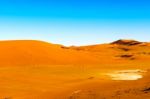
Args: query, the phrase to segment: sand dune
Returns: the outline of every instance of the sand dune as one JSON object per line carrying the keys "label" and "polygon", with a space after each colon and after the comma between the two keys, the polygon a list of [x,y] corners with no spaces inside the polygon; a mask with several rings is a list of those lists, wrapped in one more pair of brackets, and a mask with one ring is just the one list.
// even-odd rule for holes
{"label": "sand dune", "polygon": [[61,45],[57,44],[53,44],[41,41],[31,40],[15,40],[11,41],[0,41],[0,99],[141,99],[141,97],[144,99],[149,99],[150,95],[150,79],[149,81],[150,73],[150,61],[150,43],[144,42],[140,42],[133,40],[119,40],[111,43],[105,44],[92,45],[84,46],[74,46],[68,47]]}
{"label": "sand dune", "polygon": [[[138,58],[138,56],[145,59],[149,58],[150,55],[148,43],[147,45],[142,45],[143,43],[135,41],[119,40],[110,44],[104,44],[87,46],[73,47],[66,47],[62,45],[55,44],[51,44],[46,42],[30,40],[17,40],[15,41],[1,41],[0,44],[0,65],[10,66],[11,65],[25,66],[26,65],[51,65],[55,64],[59,65],[66,64],[93,64],[108,63],[115,62],[117,63],[119,58],[119,62],[123,60],[120,59],[133,59]],[[136,44],[136,46],[126,46],[129,45],[133,45]]]}
{"label": "sand dune", "polygon": [[80,64],[88,62],[88,63],[92,63],[97,61],[96,58],[90,56],[90,53],[85,52],[81,52],[81,53],[75,50],[70,49],[61,45],[47,43],[47,42],[38,41],[30,40],[19,40],[15,41],[1,41],[0,44],[0,65],[13,65],[19,65],[23,66],[28,65],[42,65],[59,64],[74,64],[78,63]]}

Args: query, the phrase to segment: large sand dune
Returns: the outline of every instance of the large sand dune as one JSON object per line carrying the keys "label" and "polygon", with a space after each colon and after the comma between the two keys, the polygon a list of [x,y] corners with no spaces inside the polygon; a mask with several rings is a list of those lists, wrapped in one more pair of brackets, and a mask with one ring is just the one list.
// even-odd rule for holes
{"label": "large sand dune", "polygon": [[70,49],[61,45],[47,43],[47,42],[38,41],[30,40],[19,40],[15,41],[1,41],[0,44],[0,65],[12,65],[10,66],[17,65],[22,66],[29,65],[42,65],[59,64],[73,64],[92,63],[97,61],[98,62],[98,60],[96,60],[96,58],[90,56],[90,53],[81,51],[83,52],[80,53],[79,51]]}
{"label": "large sand dune", "polygon": [[66,47],[62,45],[54,44],[47,43],[47,42],[31,40],[15,40],[13,41],[0,41],[0,99],[142,99],[149,99],[150,95],[150,79],[149,81],[150,73],[149,71],[150,67],[150,43],[134,41],[135,40],[120,40],[107,44],[103,44],[84,46],[76,46]]}
{"label": "large sand dune", "polygon": [[[97,45],[85,46],[75,47],[77,46],[66,47],[62,45],[55,44],[51,44],[46,42],[30,40],[17,40],[15,41],[1,41],[0,44],[0,65],[6,65],[10,66],[17,65],[21,66],[28,65],[51,65],[55,64],[59,65],[66,64],[98,64],[102,63],[121,62],[123,58],[124,59],[138,59],[139,55],[141,57],[139,58],[144,58],[144,60],[150,56],[149,50],[149,46],[150,44],[146,43],[142,43],[134,41],[127,41],[125,40],[113,42],[112,44],[103,44]],[[124,41],[124,44],[120,44],[123,43]],[[135,43],[136,45],[133,44]]]}

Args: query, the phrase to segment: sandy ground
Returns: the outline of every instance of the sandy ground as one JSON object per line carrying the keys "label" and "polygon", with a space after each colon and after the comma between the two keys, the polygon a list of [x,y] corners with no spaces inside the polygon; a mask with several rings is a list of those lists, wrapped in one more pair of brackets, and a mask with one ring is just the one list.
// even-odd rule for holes
{"label": "sandy ground", "polygon": [[98,66],[85,66],[86,67],[85,69],[84,66],[61,65],[54,65],[52,66],[28,67],[1,67],[0,70],[0,99],[141,99],[141,97],[144,99],[149,99],[150,94],[150,90],[147,89],[150,88],[150,80],[149,78],[150,74],[148,70],[148,67],[139,68],[138,69],[145,70],[148,72],[143,73],[143,78],[136,80],[112,80],[112,78],[104,74],[111,73],[117,70],[128,70],[128,69],[133,70],[137,69],[137,68],[129,67],[127,69],[123,69],[123,67],[119,68],[119,67],[115,69],[101,68],[98,69]]}
{"label": "sandy ground", "polygon": [[67,47],[60,45],[56,45],[38,41],[8,41],[0,42],[0,99],[150,99],[150,50],[150,43],[143,43],[129,40],[125,41],[118,41],[111,44],[106,44],[86,46],[77,47],[73,46],[71,47]]}

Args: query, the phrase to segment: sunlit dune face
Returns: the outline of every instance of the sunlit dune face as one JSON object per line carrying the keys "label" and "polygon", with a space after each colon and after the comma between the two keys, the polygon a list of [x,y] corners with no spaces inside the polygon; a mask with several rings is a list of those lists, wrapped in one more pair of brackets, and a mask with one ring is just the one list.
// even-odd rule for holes
{"label": "sunlit dune face", "polygon": [[106,74],[113,80],[137,80],[143,78],[143,73],[146,71],[138,70],[119,70],[121,71],[117,71],[110,73]]}

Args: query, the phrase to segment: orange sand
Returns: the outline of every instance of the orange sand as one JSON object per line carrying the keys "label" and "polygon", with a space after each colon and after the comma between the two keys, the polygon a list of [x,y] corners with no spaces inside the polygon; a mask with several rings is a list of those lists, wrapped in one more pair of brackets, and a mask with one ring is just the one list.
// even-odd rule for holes
{"label": "orange sand", "polygon": [[[130,40],[121,40],[108,44],[104,44],[85,46],[76,46],[66,47],[62,45],[54,44],[46,43],[48,42],[29,40],[17,40],[15,41],[0,41],[0,99],[142,99],[150,99],[150,91],[147,89],[150,88],[150,78],[149,80],[150,72],[149,73],[150,66],[150,43],[146,43]],[[116,70],[129,70],[139,69],[147,71],[141,79],[133,81],[115,81],[110,79],[105,75],[100,75]]]}

